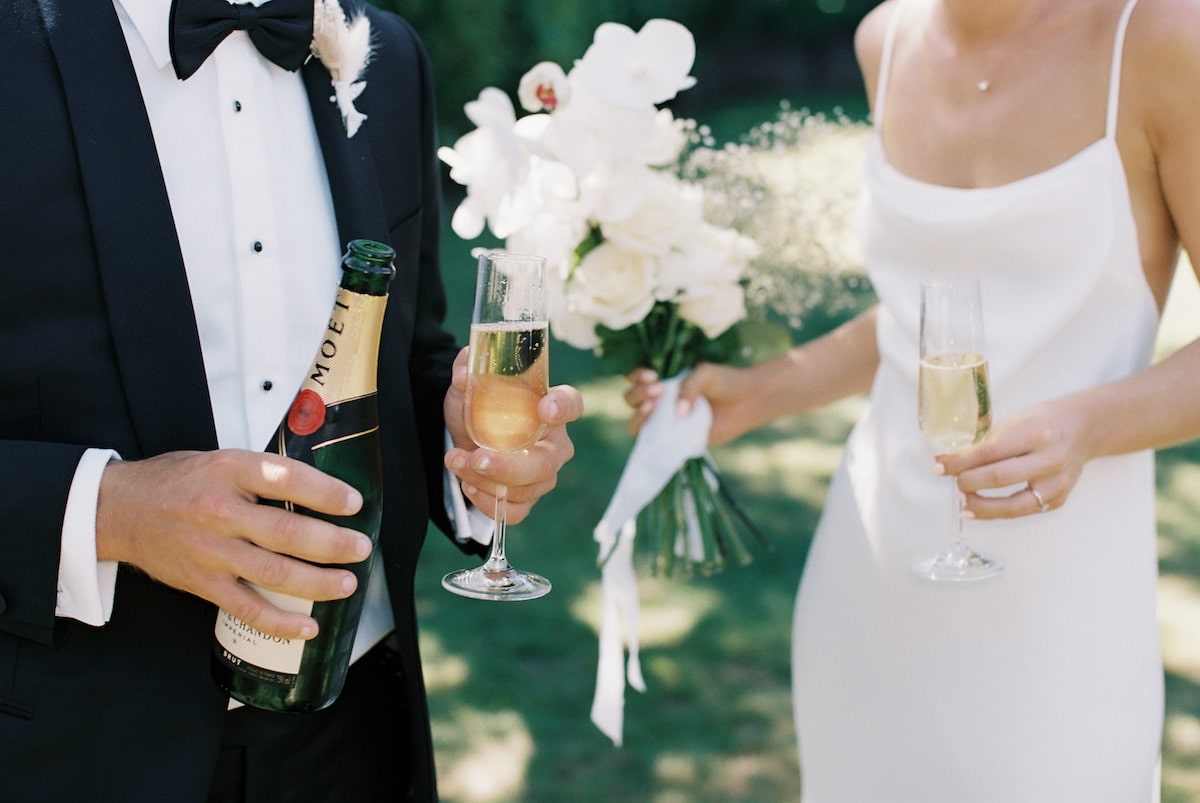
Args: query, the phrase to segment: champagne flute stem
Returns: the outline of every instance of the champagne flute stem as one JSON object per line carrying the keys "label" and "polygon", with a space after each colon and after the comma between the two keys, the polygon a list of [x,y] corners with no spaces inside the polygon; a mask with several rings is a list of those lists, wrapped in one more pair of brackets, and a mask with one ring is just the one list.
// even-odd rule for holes
{"label": "champagne flute stem", "polygon": [[955,477],[950,477],[950,500],[951,530],[953,534],[952,551],[960,555],[967,550],[962,535],[962,501],[957,486],[957,481]]}
{"label": "champagne flute stem", "polygon": [[482,569],[487,572],[507,572],[511,568],[506,558],[505,547],[507,500],[507,486],[499,485],[495,491],[494,529],[490,555]]}

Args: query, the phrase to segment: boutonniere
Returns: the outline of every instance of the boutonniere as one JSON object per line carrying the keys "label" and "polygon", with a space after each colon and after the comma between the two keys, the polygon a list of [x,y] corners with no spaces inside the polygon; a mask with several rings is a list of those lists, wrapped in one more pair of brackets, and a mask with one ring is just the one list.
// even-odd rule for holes
{"label": "boutonniere", "polygon": [[370,27],[367,17],[360,10],[348,20],[338,0],[315,0],[313,37],[311,51],[331,73],[334,95],[329,99],[338,105],[348,138],[353,137],[366,116],[355,108],[354,103],[367,84],[361,79],[371,56]]}

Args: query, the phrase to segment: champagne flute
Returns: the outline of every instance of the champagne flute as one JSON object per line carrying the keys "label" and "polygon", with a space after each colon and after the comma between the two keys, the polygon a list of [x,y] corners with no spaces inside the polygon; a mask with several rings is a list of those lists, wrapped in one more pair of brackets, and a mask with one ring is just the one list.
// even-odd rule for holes
{"label": "champagne flute", "polygon": [[[546,428],[537,415],[538,402],[548,392],[548,330],[545,285],[545,258],[504,252],[485,252],[478,257],[476,296],[470,332],[464,415],[467,431],[478,446],[499,452],[519,452],[534,444]],[[494,533],[489,557],[482,566],[448,573],[441,584],[453,593],[472,598],[494,600],[523,600],[541,597],[550,591],[551,583],[539,575],[516,570],[508,562],[505,551],[507,488],[500,485],[495,492]]]}
{"label": "champagne flute", "polygon": [[[921,432],[936,452],[943,453],[965,449],[983,438],[991,425],[991,410],[984,342],[981,296],[979,281],[971,276],[928,276],[921,285],[920,352],[918,415]],[[963,542],[960,499],[956,478],[950,477],[951,524],[952,542],[945,550],[914,563],[913,570],[927,580],[957,582],[981,580],[998,575],[1004,567],[1000,561],[976,553]]]}

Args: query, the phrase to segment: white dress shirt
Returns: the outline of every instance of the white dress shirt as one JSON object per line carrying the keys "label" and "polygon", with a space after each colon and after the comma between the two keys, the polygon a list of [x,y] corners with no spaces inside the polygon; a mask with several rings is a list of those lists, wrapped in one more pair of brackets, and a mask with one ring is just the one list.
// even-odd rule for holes
{"label": "white dress shirt", "polygon": [[[187,81],[178,80],[171,64],[168,40],[169,0],[113,0],[139,81],[159,155],[190,286],[220,447],[259,450],[266,446],[309,367],[327,321],[339,281],[341,252],[327,178],[302,78],[262,58],[243,31],[233,31]],[[57,613],[99,626],[111,616],[117,564],[95,560],[95,509],[100,477],[113,452],[91,449],[78,465],[65,517]],[[376,560],[368,587],[368,596],[353,653],[355,659],[394,627],[380,560]]]}

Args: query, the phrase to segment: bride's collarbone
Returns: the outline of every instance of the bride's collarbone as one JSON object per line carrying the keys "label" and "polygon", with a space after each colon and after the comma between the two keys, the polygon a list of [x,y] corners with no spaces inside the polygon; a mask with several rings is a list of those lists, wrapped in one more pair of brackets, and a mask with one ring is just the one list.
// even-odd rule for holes
{"label": "bride's collarbone", "polygon": [[901,172],[929,183],[968,188],[999,186],[1049,170],[1073,157],[1105,136],[1106,92],[1076,92],[1068,98],[1055,92],[1039,94],[1031,91],[1002,93],[992,86],[985,91],[973,90],[980,95],[998,94],[978,101],[943,94],[909,95],[901,91],[890,97],[880,133],[890,162]]}

